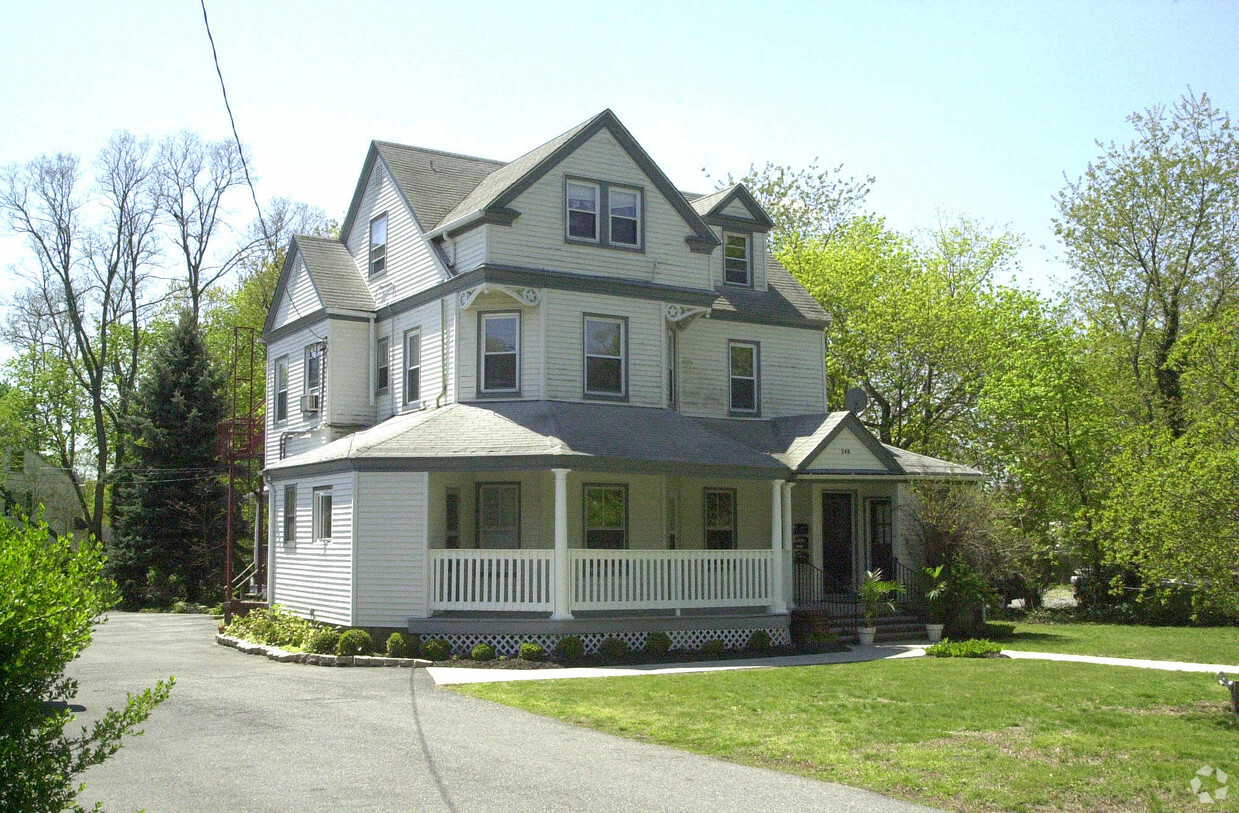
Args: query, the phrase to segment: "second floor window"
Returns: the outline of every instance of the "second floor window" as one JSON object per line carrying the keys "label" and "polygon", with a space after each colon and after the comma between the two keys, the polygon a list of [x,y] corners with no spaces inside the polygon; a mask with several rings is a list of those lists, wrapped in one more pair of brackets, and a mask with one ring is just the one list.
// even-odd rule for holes
{"label": "second floor window", "polygon": [[750,243],[749,235],[726,233],[724,237],[724,280],[726,284],[752,287]]}
{"label": "second floor window", "polygon": [[599,193],[600,187],[594,184],[569,181],[567,185],[567,233],[570,238],[595,241],[599,239],[598,226]]}
{"label": "second floor window", "polygon": [[305,351],[305,375],[304,390],[307,395],[321,394],[324,379],[325,345],[321,342],[308,346]]}
{"label": "second floor window", "polygon": [[622,398],[626,393],[626,322],[621,318],[588,316],[584,318],[585,395]]}
{"label": "second floor window", "polygon": [[288,416],[288,360],[286,356],[276,360],[275,364],[274,409],[274,419],[276,423],[281,423],[287,420]]}
{"label": "second floor window", "polygon": [[481,315],[480,334],[481,361],[480,366],[480,391],[485,394],[518,392],[519,385],[520,317],[518,313],[495,313]]}
{"label": "second floor window", "polygon": [[379,338],[376,343],[376,392],[382,393],[388,389],[390,376],[390,361],[389,340],[385,338]]}
{"label": "second floor window", "polygon": [[296,542],[296,485],[286,485],[283,491],[283,541],[287,543]]}
{"label": "second floor window", "polygon": [[421,364],[420,349],[420,330],[406,332],[404,345],[405,350],[404,401],[406,405],[420,400],[420,368]]}
{"label": "second floor window", "polygon": [[375,276],[386,270],[387,223],[387,215],[383,214],[370,221],[369,262],[370,276]]}
{"label": "second floor window", "polygon": [[759,360],[757,344],[742,342],[729,342],[730,373],[730,410],[734,413],[758,413],[759,372],[758,368]]}
{"label": "second floor window", "polygon": [[636,190],[612,186],[609,190],[608,206],[610,211],[609,242],[615,245],[638,247],[640,243],[640,226],[641,206],[640,193]]}

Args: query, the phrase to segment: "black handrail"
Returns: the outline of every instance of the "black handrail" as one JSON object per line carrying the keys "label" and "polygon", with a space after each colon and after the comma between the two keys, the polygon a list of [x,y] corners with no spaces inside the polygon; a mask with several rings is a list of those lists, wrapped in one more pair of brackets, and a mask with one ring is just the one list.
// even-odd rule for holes
{"label": "black handrail", "polygon": [[893,559],[893,578],[902,588],[897,600],[901,604],[910,607],[914,607],[920,604],[922,596],[922,579],[919,571],[902,563],[897,559]]}
{"label": "black handrail", "polygon": [[794,587],[793,594],[795,603],[799,607],[827,610],[833,617],[850,617],[860,615],[861,611],[859,596],[853,587],[834,577],[807,561],[795,561],[793,567]]}

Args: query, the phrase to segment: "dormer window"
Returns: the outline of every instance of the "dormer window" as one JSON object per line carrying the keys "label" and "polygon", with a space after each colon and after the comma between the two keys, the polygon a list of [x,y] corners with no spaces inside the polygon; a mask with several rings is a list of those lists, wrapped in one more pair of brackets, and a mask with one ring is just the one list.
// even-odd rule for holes
{"label": "dormer window", "polygon": [[369,272],[372,277],[383,273],[386,268],[387,222],[387,217],[385,213],[373,219],[370,224],[369,259]]}
{"label": "dormer window", "polygon": [[636,190],[612,186],[609,190],[609,201],[610,221],[609,240],[611,244],[634,247],[640,246],[640,222],[641,206],[640,193]]}
{"label": "dormer window", "polygon": [[567,204],[568,234],[569,238],[595,241],[599,240],[598,225],[598,218],[600,187],[594,184],[571,181],[567,183]]}
{"label": "dormer window", "polygon": [[726,284],[752,287],[750,236],[745,234],[724,233],[724,280]]}

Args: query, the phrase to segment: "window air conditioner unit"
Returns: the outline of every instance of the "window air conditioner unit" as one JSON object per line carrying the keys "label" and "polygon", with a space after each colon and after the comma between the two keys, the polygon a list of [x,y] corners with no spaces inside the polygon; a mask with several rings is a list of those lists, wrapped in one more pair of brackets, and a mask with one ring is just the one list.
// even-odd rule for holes
{"label": "window air conditioner unit", "polygon": [[317,392],[301,395],[301,411],[307,413],[316,413],[320,411],[320,396]]}

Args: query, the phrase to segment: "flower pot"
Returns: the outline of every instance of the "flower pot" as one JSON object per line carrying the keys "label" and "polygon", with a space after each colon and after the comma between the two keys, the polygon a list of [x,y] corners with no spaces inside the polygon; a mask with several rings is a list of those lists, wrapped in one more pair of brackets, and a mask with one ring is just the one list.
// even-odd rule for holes
{"label": "flower pot", "polygon": [[864,646],[872,646],[874,643],[874,639],[876,632],[876,627],[860,627],[858,630],[859,645]]}
{"label": "flower pot", "polygon": [[944,625],[942,624],[926,624],[926,629],[928,640],[932,643],[937,643],[941,641],[943,633]]}

